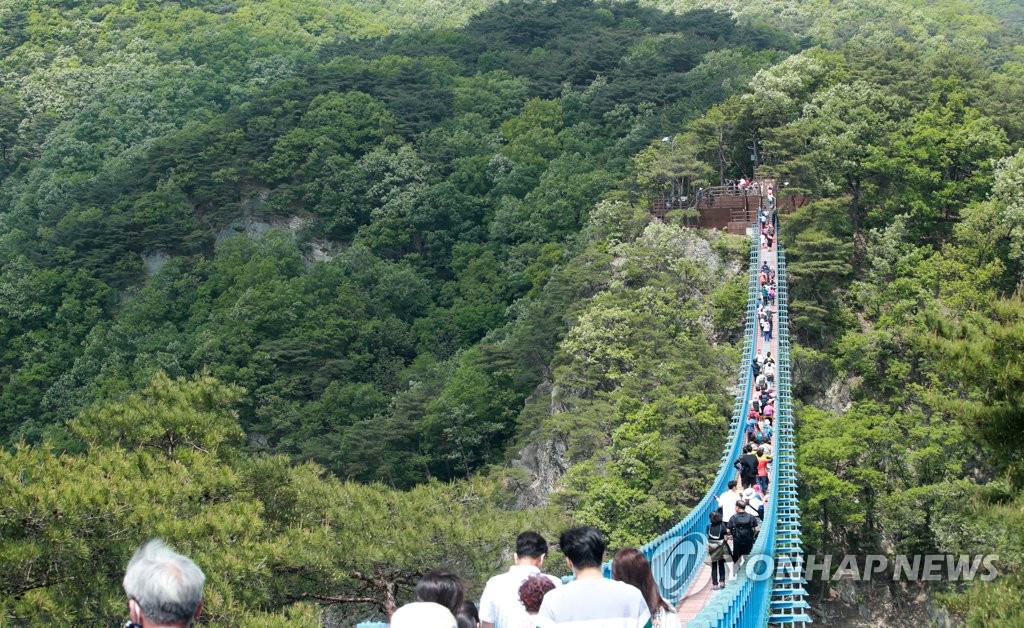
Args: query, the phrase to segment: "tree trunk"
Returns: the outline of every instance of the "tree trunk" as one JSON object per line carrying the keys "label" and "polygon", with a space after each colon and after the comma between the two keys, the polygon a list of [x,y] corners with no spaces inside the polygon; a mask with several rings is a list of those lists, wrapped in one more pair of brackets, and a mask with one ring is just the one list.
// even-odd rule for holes
{"label": "tree trunk", "polygon": [[381,579],[380,582],[384,610],[389,620],[397,609],[395,593],[396,586],[394,582]]}

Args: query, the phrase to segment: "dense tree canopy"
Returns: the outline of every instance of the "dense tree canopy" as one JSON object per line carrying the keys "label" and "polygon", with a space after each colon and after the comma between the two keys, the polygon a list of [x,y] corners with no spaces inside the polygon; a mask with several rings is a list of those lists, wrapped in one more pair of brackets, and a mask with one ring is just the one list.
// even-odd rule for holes
{"label": "dense tree canopy", "polygon": [[[229,1],[56,3],[15,0],[0,4],[0,472],[8,492],[0,494],[0,623],[114,623],[121,613],[120,572],[137,543],[157,533],[207,568],[209,622],[309,626],[335,607],[349,624],[405,601],[418,574],[441,563],[455,567],[478,589],[517,531],[533,524],[550,533],[571,520],[604,526],[617,546],[641,543],[674,522],[704,493],[719,463],[745,303],[743,240],[681,228],[686,211],[657,222],[646,211],[651,198],[754,174],[776,180],[789,265],[799,407],[798,456],[806,537],[811,551],[1000,552],[1004,578],[942,599],[973,622],[1013,619],[1020,583],[1020,289],[1024,274],[1024,57],[1020,7],[1014,2],[811,1],[745,0],[362,2]],[[550,446],[564,466],[555,494],[525,497],[530,480],[512,462],[525,446]]]}

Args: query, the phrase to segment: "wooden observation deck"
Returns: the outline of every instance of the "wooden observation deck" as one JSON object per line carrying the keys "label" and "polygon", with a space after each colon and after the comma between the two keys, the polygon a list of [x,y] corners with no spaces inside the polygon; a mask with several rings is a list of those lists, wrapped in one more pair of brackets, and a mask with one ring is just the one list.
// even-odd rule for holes
{"label": "wooden observation deck", "polygon": [[[696,209],[697,216],[684,222],[688,226],[709,229],[722,229],[733,234],[744,235],[747,228],[758,220],[757,211],[762,204],[766,206],[769,185],[778,190],[773,181],[759,180],[742,189],[735,185],[724,185],[701,189],[694,196],[678,198],[673,201],[669,195],[663,194],[655,197],[652,203],[651,214],[663,220],[669,211],[681,209]],[[805,196],[787,196],[784,204],[776,195],[778,212],[788,213],[808,202]]]}

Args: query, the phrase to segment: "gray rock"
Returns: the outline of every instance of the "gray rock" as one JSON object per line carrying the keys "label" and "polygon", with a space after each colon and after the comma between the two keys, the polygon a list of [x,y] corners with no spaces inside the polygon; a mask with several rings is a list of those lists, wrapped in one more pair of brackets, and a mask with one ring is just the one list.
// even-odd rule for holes
{"label": "gray rock", "polygon": [[530,444],[520,450],[519,454],[512,464],[513,467],[525,471],[530,481],[517,492],[517,507],[521,509],[542,507],[547,505],[550,496],[557,488],[568,469],[567,444],[560,440],[551,439]]}
{"label": "gray rock", "polygon": [[925,610],[933,625],[937,628],[951,628],[957,624],[947,609],[935,603],[934,599],[930,599],[925,605]]}
{"label": "gray rock", "polygon": [[856,605],[858,601],[857,588],[852,578],[844,577],[835,583],[835,589],[841,601],[846,604],[851,606]]}

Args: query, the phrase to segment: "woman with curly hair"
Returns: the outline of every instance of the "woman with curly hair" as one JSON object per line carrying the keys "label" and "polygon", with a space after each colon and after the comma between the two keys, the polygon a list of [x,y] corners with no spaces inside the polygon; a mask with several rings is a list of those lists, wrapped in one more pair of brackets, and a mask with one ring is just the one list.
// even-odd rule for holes
{"label": "woman with curly hair", "polygon": [[522,584],[519,589],[519,599],[523,604],[529,616],[529,620],[521,628],[545,628],[550,625],[542,618],[538,616],[539,610],[545,594],[555,588],[555,584],[549,577],[538,573],[529,576]]}

